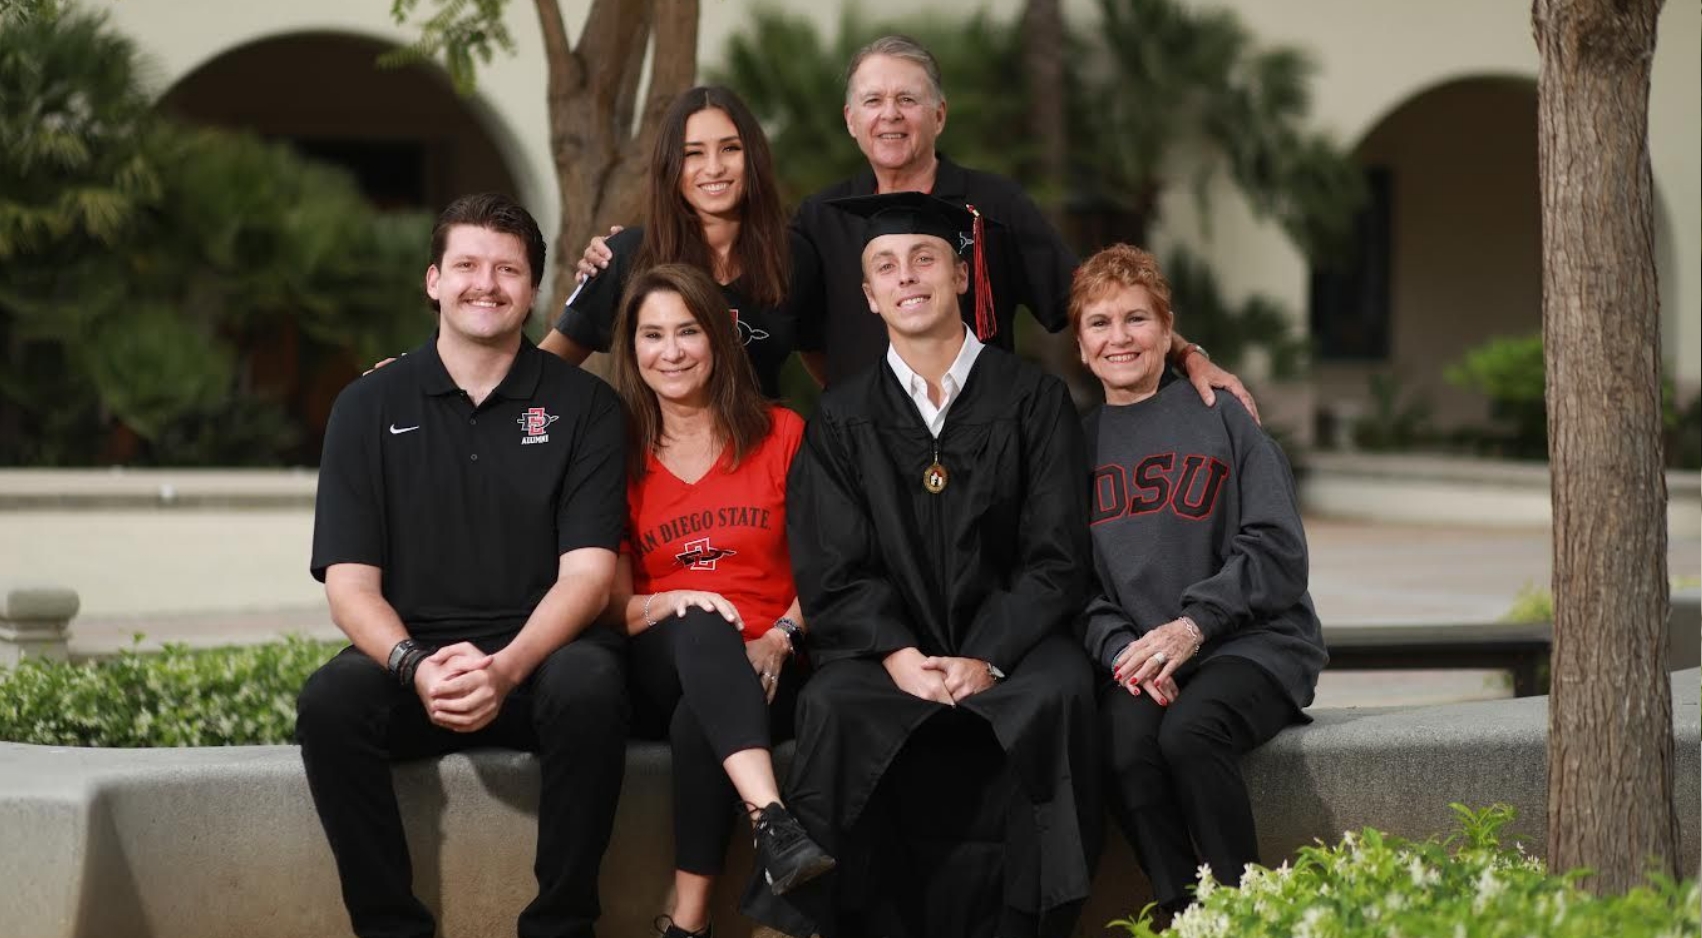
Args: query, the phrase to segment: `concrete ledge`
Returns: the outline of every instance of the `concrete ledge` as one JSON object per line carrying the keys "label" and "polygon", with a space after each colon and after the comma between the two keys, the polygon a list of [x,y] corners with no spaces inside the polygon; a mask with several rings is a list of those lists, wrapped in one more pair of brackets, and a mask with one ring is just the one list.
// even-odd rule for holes
{"label": "concrete ledge", "polygon": [[115,467],[108,469],[0,469],[0,509],[181,508],[313,508],[318,474],[315,469],[138,469]]}
{"label": "concrete ledge", "polygon": [[[1519,463],[1459,456],[1311,452],[1305,455],[1298,485],[1303,510],[1320,516],[1422,524],[1464,524],[1494,527],[1545,527],[1552,524],[1552,499],[1548,465],[1541,463]],[[1694,536],[1702,526],[1702,474],[1692,471],[1667,471],[1668,525],[1674,536]]]}
{"label": "concrete ledge", "polygon": [[[9,890],[0,908],[0,935],[24,938],[219,938],[233,934],[265,938],[348,934],[333,869],[293,747],[160,750],[87,750],[0,743],[0,880]],[[1289,730],[1246,760],[1266,862],[1278,862],[1299,846],[1365,825],[1416,838],[1451,828],[1449,801],[1514,803],[1533,852],[1543,853],[1546,821],[1546,697],[1425,708],[1324,711],[1311,726]],[[511,932],[513,918],[531,895],[537,776],[531,757],[508,752],[478,752],[399,765],[396,774],[413,851],[417,890],[440,914],[445,938],[472,938]],[[648,922],[667,903],[671,867],[666,749],[659,744],[634,744],[602,882],[604,914],[599,933],[615,938],[648,935]],[[1696,876],[1699,844],[1700,671],[1675,674],[1675,771],[1686,875]],[[1079,935],[1100,936],[1102,922],[1138,909],[1147,891],[1121,838],[1113,834]],[[748,842],[738,837],[719,898],[718,934],[738,938],[749,928],[731,909],[751,857]]]}
{"label": "concrete ledge", "polygon": [[[1299,485],[1305,510],[1326,516],[1393,521],[1539,528],[1552,523],[1548,466],[1451,455],[1346,453],[1313,451],[1297,458],[1303,466]],[[313,468],[267,469],[113,469],[61,470],[0,469],[0,510],[123,508],[313,508],[317,474]],[[1690,536],[1702,528],[1702,474],[1692,471],[1668,471],[1669,529]]]}

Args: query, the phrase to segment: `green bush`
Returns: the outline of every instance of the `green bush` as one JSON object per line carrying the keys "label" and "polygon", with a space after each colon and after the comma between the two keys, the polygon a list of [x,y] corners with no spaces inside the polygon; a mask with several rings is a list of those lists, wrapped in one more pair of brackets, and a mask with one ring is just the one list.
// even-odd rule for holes
{"label": "green bush", "polygon": [[13,670],[0,669],[0,740],[45,745],[120,747],[161,747],[280,744],[292,741],[297,693],[309,675],[334,654],[340,645],[291,637],[281,642],[255,646],[194,650],[173,644],[157,654],[126,651],[111,659],[76,664],[27,659]]}
{"label": "green bush", "polygon": [[1432,408],[1428,399],[1422,395],[1405,393],[1399,378],[1393,374],[1375,373],[1368,378],[1368,392],[1371,403],[1371,411],[1353,423],[1352,430],[1355,445],[1364,450],[1378,452],[1409,450],[1429,441],[1433,435],[1430,425]]}
{"label": "green bush", "polygon": [[1512,605],[1499,621],[1513,623],[1535,623],[1552,622],[1554,618],[1553,597],[1549,589],[1528,582],[1520,589]]}
{"label": "green bush", "polygon": [[[1488,454],[1530,459],[1547,459],[1545,364],[1541,332],[1524,336],[1494,338],[1468,351],[1463,358],[1445,370],[1445,379],[1456,387],[1481,393],[1489,400],[1491,417],[1499,427],[1489,431],[1467,430],[1460,433],[1460,441]],[[1690,470],[1702,468],[1702,394],[1694,398],[1681,409],[1671,376],[1663,376],[1661,384],[1661,415],[1666,467]]]}
{"label": "green bush", "polygon": [[1669,379],[1663,389],[1663,421],[1666,438],[1666,459],[1668,467],[1694,471],[1702,468],[1702,395],[1693,396],[1689,403],[1681,409],[1676,405],[1676,393]]}
{"label": "green bush", "polygon": [[152,110],[141,57],[100,11],[43,3],[39,16],[0,18],[0,224],[0,464],[60,466],[112,461],[143,465],[274,465],[314,462],[312,410],[363,364],[417,343],[433,322],[419,286],[432,219],[418,214],[384,214],[369,206],[351,176],[254,135],[183,126]]}
{"label": "green bush", "polygon": [[[1220,887],[1204,869],[1195,905],[1178,917],[1170,934],[1184,938],[1231,936],[1238,938],[1451,938],[1458,935],[1474,938],[1659,938],[1697,934],[1702,925],[1698,886],[1693,880],[1679,884],[1656,874],[1648,885],[1619,896],[1596,897],[1578,888],[1581,873],[1550,875],[1541,861],[1500,845],[1499,830],[1513,819],[1513,809],[1501,804],[1477,812],[1455,803],[1461,831],[1446,839],[1415,843],[1369,829],[1344,835],[1339,845],[1303,848],[1296,863],[1271,870],[1250,865],[1239,889]],[[1148,908],[1139,918],[1109,922],[1133,938],[1152,938]]]}
{"label": "green bush", "polygon": [[1491,417],[1507,431],[1500,442],[1506,456],[1543,460],[1547,454],[1547,424],[1545,398],[1545,368],[1542,336],[1539,332],[1521,337],[1497,337],[1470,350],[1460,362],[1445,369],[1445,379],[1454,386],[1482,393],[1489,400]]}

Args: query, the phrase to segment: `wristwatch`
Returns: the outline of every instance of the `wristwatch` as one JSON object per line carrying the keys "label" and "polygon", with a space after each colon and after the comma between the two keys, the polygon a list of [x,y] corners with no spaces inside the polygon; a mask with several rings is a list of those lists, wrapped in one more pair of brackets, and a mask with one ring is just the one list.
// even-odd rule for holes
{"label": "wristwatch", "polygon": [[990,662],[985,662],[988,676],[995,683],[1001,683],[1006,677],[1006,673]]}
{"label": "wristwatch", "polygon": [[1190,342],[1184,349],[1183,355],[1178,360],[1178,364],[1185,362],[1188,356],[1192,354],[1198,354],[1210,362],[1211,356],[1204,347],[1197,343]]}
{"label": "wristwatch", "polygon": [[412,687],[414,675],[419,665],[431,652],[425,645],[411,637],[397,642],[392,648],[388,656],[386,667],[388,672],[404,687]]}
{"label": "wristwatch", "polygon": [[775,621],[773,627],[781,631],[786,637],[793,655],[797,654],[804,636],[803,628],[794,620],[788,616],[782,616]]}

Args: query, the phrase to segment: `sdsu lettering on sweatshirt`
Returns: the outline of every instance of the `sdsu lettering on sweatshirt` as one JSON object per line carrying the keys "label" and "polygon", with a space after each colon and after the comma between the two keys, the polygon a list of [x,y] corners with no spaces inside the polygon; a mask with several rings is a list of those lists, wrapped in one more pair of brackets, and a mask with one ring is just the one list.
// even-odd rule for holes
{"label": "sdsu lettering on sweatshirt", "polygon": [[1318,619],[1309,596],[1307,549],[1291,472],[1284,454],[1231,394],[1218,393],[1216,406],[1208,408],[1188,382],[1171,379],[1150,398],[1133,404],[1098,408],[1083,419],[1094,465],[1089,519],[1100,589],[1086,611],[1087,651],[1107,669],[1125,646],[1145,632],[1187,614],[1196,621],[1207,643],[1182,669],[1184,675],[1218,654],[1247,658],[1271,673],[1298,708],[1310,705],[1317,677],[1327,659]]}

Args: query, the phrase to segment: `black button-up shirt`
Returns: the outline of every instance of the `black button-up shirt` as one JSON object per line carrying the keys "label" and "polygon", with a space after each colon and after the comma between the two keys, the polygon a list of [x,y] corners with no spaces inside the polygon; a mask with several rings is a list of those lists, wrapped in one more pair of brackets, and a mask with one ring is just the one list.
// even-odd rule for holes
{"label": "black button-up shirt", "polygon": [[319,474],[311,570],[322,581],[330,564],[359,563],[383,568],[383,593],[414,636],[440,642],[496,636],[517,632],[558,577],[559,555],[583,547],[617,548],[625,525],[624,421],[617,397],[603,381],[524,342],[507,376],[479,406],[453,382],[438,354],[433,340],[389,366],[357,380],[339,395],[329,420]]}

